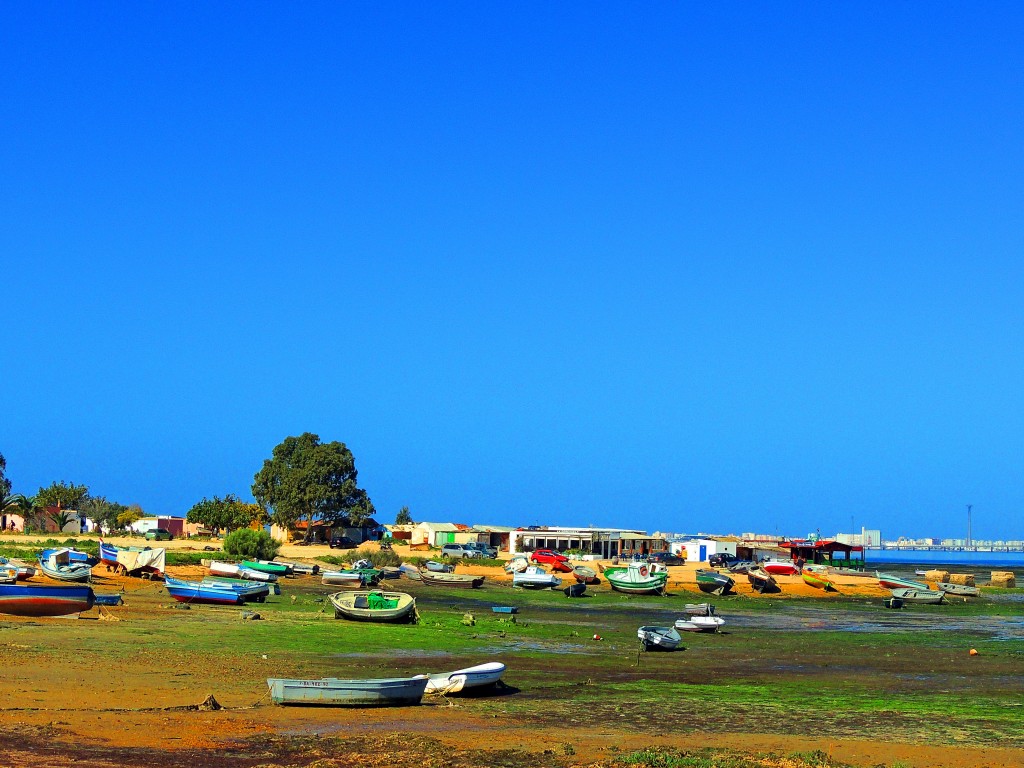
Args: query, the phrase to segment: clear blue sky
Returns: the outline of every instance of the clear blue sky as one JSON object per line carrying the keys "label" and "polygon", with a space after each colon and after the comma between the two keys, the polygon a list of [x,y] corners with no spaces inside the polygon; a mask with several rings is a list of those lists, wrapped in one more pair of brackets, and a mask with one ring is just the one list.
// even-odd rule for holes
{"label": "clear blue sky", "polygon": [[974,504],[974,537],[1024,537],[1024,12],[1016,3],[428,3],[123,3],[6,3],[0,28],[1,449],[17,491],[64,479],[157,514],[181,514],[204,495],[248,494],[253,475],[281,438],[308,430],[348,445],[382,522],[408,504],[414,518],[517,524],[639,525],[650,530],[806,533],[877,527],[886,535],[964,535],[967,503]]}

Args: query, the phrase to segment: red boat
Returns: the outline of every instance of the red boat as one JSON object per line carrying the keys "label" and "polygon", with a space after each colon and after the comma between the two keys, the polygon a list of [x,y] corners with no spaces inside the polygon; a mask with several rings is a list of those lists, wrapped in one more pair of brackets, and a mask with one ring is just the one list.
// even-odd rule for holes
{"label": "red boat", "polygon": [[567,561],[555,560],[550,563],[551,569],[554,572],[561,572],[570,573],[574,571]]}
{"label": "red boat", "polygon": [[773,560],[762,563],[762,567],[769,573],[775,575],[798,575],[800,571],[793,562],[789,561]]}

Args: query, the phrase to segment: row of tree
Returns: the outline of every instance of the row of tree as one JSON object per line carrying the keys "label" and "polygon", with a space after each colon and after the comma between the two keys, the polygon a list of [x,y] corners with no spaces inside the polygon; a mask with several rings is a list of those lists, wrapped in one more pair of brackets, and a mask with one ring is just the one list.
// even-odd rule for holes
{"label": "row of tree", "polygon": [[13,484],[6,474],[6,458],[0,453],[0,515],[19,515],[24,518],[28,527],[43,528],[45,521],[49,519],[60,531],[77,517],[77,513],[83,514],[108,530],[125,528],[145,514],[138,504],[126,505],[110,501],[106,497],[91,494],[87,486],[62,481],[53,483],[49,486],[39,488],[37,493],[31,496],[13,492]]}
{"label": "row of tree", "polygon": [[[356,527],[376,513],[367,491],[358,486],[354,457],[345,444],[337,441],[322,443],[318,435],[306,432],[296,437],[291,436],[275,447],[254,478],[251,490],[257,503],[246,503],[230,493],[224,497],[203,498],[188,511],[187,520],[214,530],[232,530],[273,523],[290,531],[300,522],[306,522],[306,538],[311,537],[314,521],[344,518]],[[87,486],[61,482],[42,489],[32,498],[11,493],[11,484],[5,475],[6,462],[0,454],[0,513],[17,511],[28,519],[40,510],[52,509],[47,515],[61,528],[73,519],[67,509],[83,513],[107,530],[123,529],[144,515],[138,505],[125,506],[91,494]],[[408,507],[403,507],[396,517],[396,523],[412,523]]]}

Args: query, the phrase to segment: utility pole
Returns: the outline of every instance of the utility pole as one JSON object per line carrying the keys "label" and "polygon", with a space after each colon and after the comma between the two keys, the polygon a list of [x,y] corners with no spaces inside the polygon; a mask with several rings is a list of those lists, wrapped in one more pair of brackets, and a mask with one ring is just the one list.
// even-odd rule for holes
{"label": "utility pole", "polygon": [[971,523],[971,513],[973,505],[968,503],[967,508],[967,539],[966,543],[969,548],[972,544]]}

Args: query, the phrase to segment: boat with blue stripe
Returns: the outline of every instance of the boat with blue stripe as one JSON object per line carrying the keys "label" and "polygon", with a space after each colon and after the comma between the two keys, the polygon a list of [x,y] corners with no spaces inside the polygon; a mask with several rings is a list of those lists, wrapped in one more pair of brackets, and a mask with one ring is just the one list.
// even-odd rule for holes
{"label": "boat with blue stripe", "polygon": [[240,605],[244,603],[244,598],[237,590],[223,588],[175,579],[171,577],[165,577],[165,586],[168,592],[176,601],[186,603],[228,605]]}
{"label": "boat with blue stripe", "polygon": [[89,585],[64,586],[52,585],[21,585],[0,583],[0,613],[21,616],[39,617],[67,615],[89,610],[95,602],[95,594]]}

